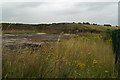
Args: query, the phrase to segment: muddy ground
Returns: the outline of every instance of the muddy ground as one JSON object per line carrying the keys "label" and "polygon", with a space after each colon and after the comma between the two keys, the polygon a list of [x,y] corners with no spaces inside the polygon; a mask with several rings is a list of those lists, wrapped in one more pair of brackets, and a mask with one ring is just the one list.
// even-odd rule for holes
{"label": "muddy ground", "polygon": [[48,43],[52,43],[57,42],[58,38],[65,38],[70,36],[70,34],[59,35],[57,34],[53,34],[39,33],[32,33],[28,34],[3,34],[2,37],[2,44],[3,46],[7,46],[11,47],[12,46],[13,47],[14,45],[14,47],[19,45],[20,46],[29,46],[33,47],[37,46],[37,47],[42,45],[43,44]]}

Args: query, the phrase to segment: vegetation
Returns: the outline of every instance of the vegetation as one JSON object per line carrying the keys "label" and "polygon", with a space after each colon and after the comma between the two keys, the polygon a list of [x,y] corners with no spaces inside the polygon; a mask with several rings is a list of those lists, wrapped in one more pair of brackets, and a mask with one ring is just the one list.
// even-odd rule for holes
{"label": "vegetation", "polygon": [[[59,37],[58,42],[50,44],[43,45],[40,49],[36,50],[31,50],[31,49],[27,47],[18,49],[16,50],[10,49],[7,47],[3,46],[3,77],[5,78],[9,77],[7,78],[116,78],[116,74],[114,71],[114,57],[111,44],[111,38],[109,38],[105,40],[103,35],[99,34],[91,33],[79,33],[81,34],[70,36],[72,37],[62,39],[60,38]],[[20,55],[19,51],[23,51],[22,52]],[[63,34],[62,32],[61,35]]]}
{"label": "vegetation", "polygon": [[[116,30],[120,27],[116,27],[105,25],[99,25],[95,24],[95,23],[91,24],[88,22],[81,23],[77,23],[73,22],[74,23],[63,23],[43,24],[21,24],[15,23],[17,24],[11,23],[2,23],[2,29],[3,33],[15,34],[16,33],[37,33],[41,32],[51,34],[59,34],[59,38],[58,38],[57,42],[51,43],[46,43],[40,47],[33,49],[33,47],[27,46],[21,47],[18,45],[11,47],[3,45],[3,73],[2,73],[4,78],[116,78],[117,74],[114,70],[115,66],[114,64],[115,60],[115,57],[113,53],[112,46],[112,30]],[[61,38],[62,34],[63,35],[67,33],[72,35],[69,37]]]}
{"label": "vegetation", "polygon": [[9,23],[2,23],[3,34],[4,33],[18,33],[22,32],[20,33],[25,33],[26,30],[26,33],[41,32],[49,33],[53,33],[58,34],[62,32],[67,33],[73,33],[84,32],[99,33],[104,32],[108,29],[112,30],[117,29],[119,28],[117,27],[108,26],[98,25],[94,23],[95,24],[91,24],[88,22],[84,22],[83,24],[81,23],[61,23],[45,24],[21,24],[15,23],[17,24]]}

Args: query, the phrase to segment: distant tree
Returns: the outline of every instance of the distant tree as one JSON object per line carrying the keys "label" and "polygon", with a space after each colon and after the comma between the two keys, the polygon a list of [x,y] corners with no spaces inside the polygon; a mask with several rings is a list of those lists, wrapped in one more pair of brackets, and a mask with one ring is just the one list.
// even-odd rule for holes
{"label": "distant tree", "polygon": [[95,23],[93,23],[93,25],[98,25]]}
{"label": "distant tree", "polygon": [[90,23],[88,22],[83,22],[83,24],[86,24],[90,25]]}
{"label": "distant tree", "polygon": [[87,21],[86,24],[90,25],[89,21],[88,23]]}
{"label": "distant tree", "polygon": [[86,24],[84,21],[83,24]]}
{"label": "distant tree", "polygon": [[56,25],[58,23],[51,23]]}
{"label": "distant tree", "polygon": [[61,23],[63,25],[66,23]]}
{"label": "distant tree", "polygon": [[104,26],[112,26],[109,24],[104,24]]}

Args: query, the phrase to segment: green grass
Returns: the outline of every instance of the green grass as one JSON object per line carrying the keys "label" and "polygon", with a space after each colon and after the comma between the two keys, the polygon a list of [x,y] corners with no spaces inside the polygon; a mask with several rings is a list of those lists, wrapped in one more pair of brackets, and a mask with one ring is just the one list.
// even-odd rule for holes
{"label": "green grass", "polygon": [[[118,27],[110,26],[96,25],[91,25],[93,24],[89,25],[83,24],[73,23],[69,23],[61,24],[63,23],[53,24],[39,24],[41,25],[34,24],[36,25],[30,24],[10,24],[12,25],[5,23],[2,24],[3,29],[3,33],[34,33],[39,32],[54,33],[58,33],[58,35],[61,31],[62,33],[62,30],[81,30],[90,31],[101,32],[105,32],[107,30],[114,30],[120,28]],[[40,30],[44,28],[44,29],[48,29],[46,30]]]}
{"label": "green grass", "polygon": [[[5,47],[3,47],[3,77],[14,78],[115,78],[116,76],[114,70],[114,57],[111,44],[111,40],[107,40],[105,41],[103,40],[101,35],[97,34],[92,34],[86,33],[88,34],[86,35],[80,37],[80,34],[75,36],[71,36],[70,38],[62,39],[60,39],[60,42],[55,43],[51,44],[47,44],[43,46],[38,50],[33,51],[27,47],[23,49],[18,49],[17,51],[9,50]],[[18,51],[21,51],[26,54],[19,54]],[[90,36],[88,37],[87,35],[88,35]]]}

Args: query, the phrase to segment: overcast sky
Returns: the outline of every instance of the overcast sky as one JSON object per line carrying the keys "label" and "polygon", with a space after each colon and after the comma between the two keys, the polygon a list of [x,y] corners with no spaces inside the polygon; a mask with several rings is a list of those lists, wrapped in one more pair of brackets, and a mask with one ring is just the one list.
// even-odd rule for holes
{"label": "overcast sky", "polygon": [[114,25],[118,25],[118,3],[116,2],[85,2],[71,1],[73,2],[67,1],[63,1],[59,2],[53,1],[46,1],[42,2],[43,1],[39,2],[3,2],[2,5],[2,21],[5,22],[12,22],[29,23],[46,23],[63,22],[88,22],[92,23],[94,22],[98,24],[102,24],[107,23]]}

